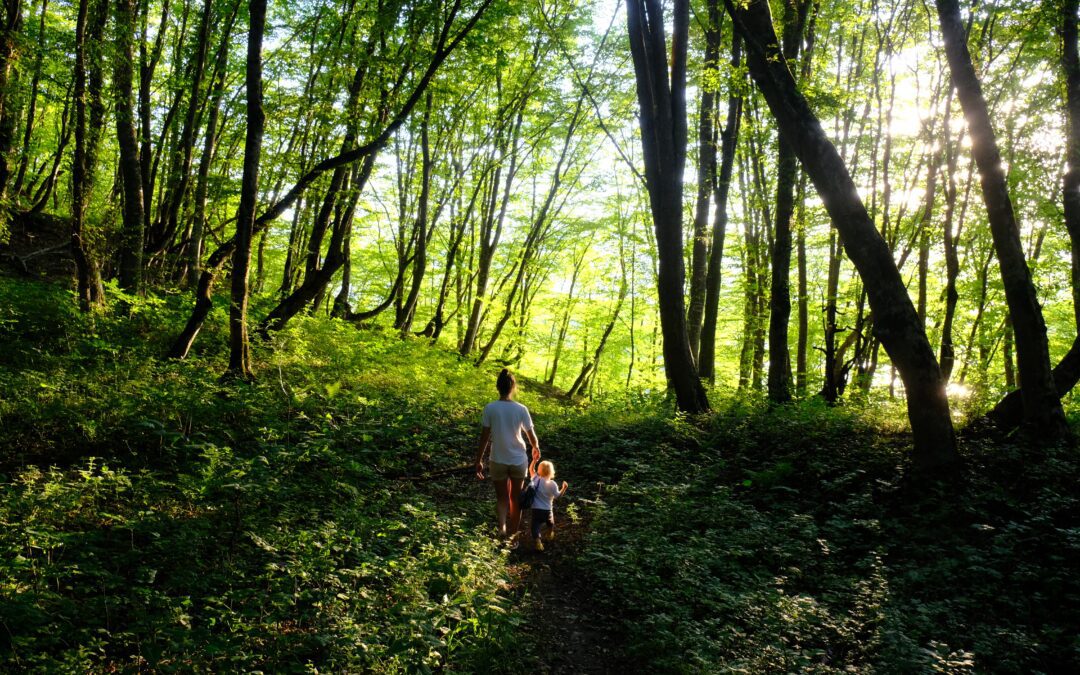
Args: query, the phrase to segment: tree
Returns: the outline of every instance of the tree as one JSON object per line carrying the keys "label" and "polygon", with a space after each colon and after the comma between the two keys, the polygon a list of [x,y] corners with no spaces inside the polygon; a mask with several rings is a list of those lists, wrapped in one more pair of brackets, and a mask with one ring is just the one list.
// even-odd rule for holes
{"label": "tree", "polygon": [[646,181],[659,255],[658,290],[665,370],[680,410],[692,413],[707,411],[709,404],[696,370],[689,343],[683,297],[684,276],[682,224],[683,173],[687,141],[686,95],[686,64],[689,18],[689,0],[676,0],[673,4],[673,26],[671,64],[669,73],[663,9],[659,0],[627,0],[627,21],[640,110],[641,138]]}
{"label": "tree", "polygon": [[1014,331],[1025,423],[1037,438],[1053,441],[1067,434],[1067,426],[1051,370],[1045,324],[1023,251],[1018,226],[987,105],[969,53],[958,0],[936,0],[945,49],[954,85],[968,124],[973,154],[980,173],[982,191]]}
{"label": "tree", "polygon": [[132,39],[134,32],[134,9],[131,0],[116,0],[115,13],[115,43],[117,51],[113,74],[115,101],[115,117],[120,160],[120,174],[123,187],[123,221],[120,251],[120,286],[128,292],[139,293],[142,289],[144,223],[142,174],[133,106]]}
{"label": "tree", "polygon": [[799,91],[790,72],[774,30],[767,0],[751,0],[746,6],[725,0],[726,6],[746,44],[751,75],[765,98],[782,134],[793,147],[820,195],[847,252],[862,278],[874,316],[874,332],[896,365],[904,382],[908,401],[908,413],[914,439],[914,462],[921,471],[955,468],[959,463],[944,383],[932,350],[886,243],[871,220],[842,159],[825,135],[820,123]]}
{"label": "tree", "polygon": [[253,375],[251,368],[247,327],[248,281],[258,188],[259,169],[265,120],[263,107],[262,64],[262,50],[267,0],[249,0],[249,27],[245,81],[247,96],[247,127],[240,204],[238,210],[233,258],[230,315],[230,361],[226,374],[240,379],[251,379]]}

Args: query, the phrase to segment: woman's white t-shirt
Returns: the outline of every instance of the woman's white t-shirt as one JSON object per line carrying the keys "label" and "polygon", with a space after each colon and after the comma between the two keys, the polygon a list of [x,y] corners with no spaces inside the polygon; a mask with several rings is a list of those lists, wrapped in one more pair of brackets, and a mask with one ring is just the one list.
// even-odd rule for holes
{"label": "woman's white t-shirt", "polygon": [[519,465],[527,462],[526,445],[521,432],[534,430],[530,414],[524,405],[510,400],[498,400],[485,405],[482,414],[482,426],[491,429],[491,440],[492,444],[491,461],[502,464]]}
{"label": "woman's white t-shirt", "polygon": [[553,500],[560,496],[560,489],[556,481],[536,475],[533,480],[536,487],[535,498],[530,508],[545,510],[552,510],[553,506]]}

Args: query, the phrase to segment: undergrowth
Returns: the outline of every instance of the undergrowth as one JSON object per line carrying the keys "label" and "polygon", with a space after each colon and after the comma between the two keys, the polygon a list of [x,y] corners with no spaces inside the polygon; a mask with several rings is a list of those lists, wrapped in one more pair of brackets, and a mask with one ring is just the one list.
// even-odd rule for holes
{"label": "undergrowth", "polygon": [[[492,672],[534,668],[543,649],[521,614],[520,591],[507,586],[507,553],[493,542],[490,491],[469,475],[480,407],[493,397],[494,372],[417,341],[320,318],[297,318],[267,343],[254,343],[258,379],[252,384],[218,382],[225,360],[225,305],[215,308],[190,358],[179,363],[161,358],[186,316],[186,297],[124,298],[89,318],[78,313],[70,293],[49,285],[0,280],[0,669],[37,671]],[[622,656],[611,668],[654,672],[1068,672],[1080,663],[1080,508],[1074,489],[1080,475],[1075,448],[1036,452],[1013,440],[965,439],[966,479],[948,490],[917,492],[903,479],[908,441],[901,404],[867,399],[829,409],[815,400],[772,410],[760,401],[712,392],[718,411],[700,419],[673,418],[663,397],[626,393],[587,405],[569,404],[525,379],[520,397],[533,413],[543,449],[573,486],[561,519],[589,510],[589,530],[576,562],[592,603],[587,620],[612,638]]]}
{"label": "undergrowth", "polygon": [[596,600],[626,630],[627,660],[663,672],[950,672],[1070,672],[1080,664],[1080,535],[1080,503],[1074,490],[1080,469],[1074,446],[1037,453],[1009,444],[966,441],[963,448],[969,467],[964,485],[926,491],[903,480],[908,438],[884,432],[876,413],[854,407],[830,409],[814,401],[795,406],[749,413],[734,403],[700,426],[675,421],[657,445],[632,452],[619,461],[628,469],[600,504],[582,564],[596,582]]}

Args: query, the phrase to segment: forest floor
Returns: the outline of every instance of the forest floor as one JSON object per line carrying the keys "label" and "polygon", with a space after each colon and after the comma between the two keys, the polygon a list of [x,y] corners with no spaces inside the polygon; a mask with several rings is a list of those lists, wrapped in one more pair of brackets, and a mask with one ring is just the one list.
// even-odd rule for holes
{"label": "forest floor", "polygon": [[618,635],[609,616],[597,611],[588,575],[580,568],[579,558],[589,526],[590,514],[585,500],[577,500],[577,504],[586,506],[577,510],[577,517],[570,519],[558,512],[557,534],[554,541],[547,543],[544,552],[537,552],[528,533],[523,531],[521,543],[512,555],[509,571],[514,590],[523,596],[526,620],[520,630],[528,631],[536,649],[537,664],[534,672],[555,674],[568,673],[607,673],[616,669],[619,653]]}
{"label": "forest floor", "polygon": [[[592,518],[592,510],[603,487],[600,483],[576,480],[567,495],[556,502],[556,535],[553,541],[546,542],[544,551],[537,551],[530,532],[530,514],[523,515],[517,538],[504,546],[509,550],[507,565],[507,590],[521,616],[511,648],[528,663],[533,672],[553,675],[576,673],[608,673],[617,670],[621,660],[620,637],[615,620],[595,605],[595,591],[588,570],[582,569],[580,555],[586,546]],[[483,512],[489,506],[494,523],[494,493],[488,481],[475,481],[470,472],[462,481],[472,485],[466,490]],[[567,475],[577,478],[571,470]]]}
{"label": "forest floor", "polygon": [[543,553],[534,551],[527,532],[513,551],[494,540],[494,492],[465,466],[475,447],[479,409],[493,394],[494,373],[429,345],[308,316],[256,348],[260,377],[251,384],[222,383],[226,322],[222,305],[200,338],[200,351],[182,363],[159,358],[186,317],[186,298],[147,298],[126,312],[114,307],[89,319],[79,314],[66,287],[0,276],[0,591],[0,671],[50,672],[181,671],[536,673],[674,672],[1080,672],[1080,457],[1075,446],[1031,449],[1014,439],[963,437],[966,479],[945,492],[914,499],[904,486],[909,441],[901,408],[887,400],[850,401],[832,408],[812,399],[780,408],[714,393],[715,413],[695,420],[671,415],[670,402],[631,392],[581,405],[522,377],[520,399],[532,411],[544,453],[571,488],[556,504],[557,538]]}

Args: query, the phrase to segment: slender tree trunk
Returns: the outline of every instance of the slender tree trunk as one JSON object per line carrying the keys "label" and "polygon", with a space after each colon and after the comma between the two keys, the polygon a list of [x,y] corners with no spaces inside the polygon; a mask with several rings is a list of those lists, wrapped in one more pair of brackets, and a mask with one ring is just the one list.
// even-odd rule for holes
{"label": "slender tree trunk", "polygon": [[1063,181],[1064,220],[1072,251],[1071,272],[1073,306],[1076,329],[1080,335],[1080,55],[1078,51],[1078,0],[1062,0],[1062,19],[1061,34],[1063,41],[1062,67],[1065,72],[1067,92],[1066,103],[1067,112],[1066,171]]}
{"label": "slender tree trunk", "polygon": [[[788,335],[791,305],[790,294],[790,274],[792,239],[792,221],[795,209],[794,194],[799,163],[793,149],[781,133],[778,143],[776,202],[770,290],[768,396],[773,403],[784,403],[791,400],[791,373]],[[807,11],[809,7],[809,0],[784,0],[783,54],[790,63],[798,56]]]}
{"label": "slender tree trunk", "polygon": [[825,135],[815,115],[797,89],[773,29],[767,0],[751,0],[747,6],[736,7],[732,0],[725,0],[728,10],[746,40],[751,74],[768,102],[782,134],[792,145],[822,198],[836,228],[842,233],[846,251],[858,270],[865,286],[873,315],[875,332],[896,365],[904,381],[908,402],[908,414],[914,438],[914,460],[919,470],[928,471],[959,466],[949,408],[938,364],[886,243],[871,220],[843,161]]}
{"label": "slender tree trunk", "polygon": [[30,158],[30,147],[34,129],[38,97],[46,47],[45,42],[45,31],[48,0],[41,0],[41,4],[38,34],[39,43],[32,76],[29,103],[18,167],[12,193],[17,195],[21,192]]}
{"label": "slender tree trunk", "polygon": [[[459,351],[463,357],[470,355],[474,349],[484,310],[492,260],[501,235],[512,186],[518,170],[518,147],[525,106],[524,100],[520,105],[508,140],[503,140],[493,152],[499,154],[499,165],[492,176],[484,204],[479,233],[479,249],[477,253],[476,284],[471,311]],[[509,162],[506,170],[505,185],[502,181],[503,170],[501,165],[506,159],[509,152]]]}
{"label": "slender tree trunk", "polygon": [[624,280],[612,317],[606,326],[591,359],[586,361],[577,377],[567,393],[569,399],[579,395],[588,387],[592,380],[608,340],[617,322],[628,288]]}
{"label": "slender tree trunk", "polygon": [[162,240],[162,246],[170,243],[179,229],[180,212],[186,197],[190,180],[198,113],[201,106],[200,100],[206,60],[209,49],[209,34],[213,4],[213,0],[204,0],[196,41],[194,62],[191,67],[191,78],[188,104],[179,138],[176,145],[173,149],[169,179],[164,202],[161,206],[165,213],[161,216],[164,221]]}
{"label": "slender tree trunk", "polygon": [[689,22],[689,0],[675,0],[673,6],[673,30],[670,74],[666,50],[665,19],[660,0],[627,0],[627,13],[631,53],[634,64],[640,110],[641,136],[646,177],[659,257],[658,290],[665,368],[680,410],[691,413],[706,411],[709,407],[705,391],[697,374],[688,339],[683,297],[684,279],[682,217],[683,174],[687,139],[686,94],[686,56]]}
{"label": "slender tree trunk", "polygon": [[191,240],[188,250],[188,279],[196,279],[202,271],[203,244],[208,221],[206,213],[210,167],[214,158],[218,131],[218,121],[224,96],[229,44],[239,4],[235,4],[225,24],[215,59],[214,70],[209,85],[207,124],[205,128],[202,151],[197,172],[193,207]]}
{"label": "slender tree trunk", "polygon": [[[152,45],[148,48],[148,14],[151,3],[143,0],[141,10],[141,28],[142,38],[139,42],[140,46],[140,84],[138,96],[141,145],[140,156],[144,204],[144,232],[149,236],[151,223],[154,182],[152,178],[153,151],[151,126],[152,118],[152,87],[154,74],[163,50],[166,30],[159,29]],[[170,13],[170,0],[163,0],[160,20],[158,25],[163,28],[168,25]]]}
{"label": "slender tree trunk", "polygon": [[[88,128],[88,98],[92,108],[94,96],[87,86],[87,44],[88,22],[94,19],[89,16],[91,0],[79,0],[76,23],[74,88],[76,123],[75,128],[76,141],[72,166],[72,248],[76,263],[77,281],[77,294],[81,311],[88,312],[104,298],[99,274],[95,263],[87,248],[85,240],[85,213],[93,180],[93,160],[94,152],[93,131]],[[98,11],[93,7],[95,16]]]}
{"label": "slender tree trunk", "polygon": [[14,87],[19,55],[18,43],[22,26],[22,0],[3,0],[2,6],[3,14],[0,26],[0,198],[6,196],[10,176],[9,157],[14,140],[16,120],[18,113],[18,98],[15,94]]}
{"label": "slender tree trunk", "polygon": [[134,34],[134,8],[131,0],[116,0],[115,13],[115,43],[117,51],[113,76],[115,96],[115,116],[120,159],[120,171],[123,188],[123,220],[120,251],[120,287],[131,293],[140,293],[142,289],[143,250],[144,228],[142,173],[140,164],[133,103],[133,78],[132,67],[133,59],[132,38]]}
{"label": "slender tree trunk", "polygon": [[402,309],[402,315],[396,326],[404,338],[410,332],[427,267],[427,244],[430,233],[434,227],[434,222],[429,223],[429,207],[433,166],[429,136],[429,126],[432,103],[432,97],[429,91],[421,124],[421,192],[418,200],[416,221],[417,237],[413,266],[412,283]]}
{"label": "slender tree trunk", "polygon": [[946,267],[945,310],[942,326],[942,332],[940,352],[940,363],[946,383],[951,376],[955,359],[955,349],[953,343],[953,324],[959,297],[957,289],[957,280],[959,276],[959,259],[953,225],[957,196],[956,172],[960,143],[953,144],[950,128],[952,90],[951,87],[946,99],[943,123],[943,141],[946,145],[946,179],[945,192],[946,206],[944,218],[943,239]]}
{"label": "slender tree trunk", "polygon": [[694,220],[687,327],[690,350],[694,360],[698,362],[702,322],[706,306],[709,242],[708,226],[710,201],[716,179],[716,93],[707,74],[718,71],[721,39],[719,0],[709,0],[708,23],[705,32],[705,46],[698,124],[698,150],[697,189]]}
{"label": "slender tree trunk", "polygon": [[559,324],[558,335],[555,344],[554,353],[549,373],[545,379],[545,384],[552,387],[555,381],[563,348],[569,325],[574,302],[574,291],[589,248],[586,245],[575,263],[568,292],[565,302],[563,316]]}
{"label": "slender tree trunk", "polygon": [[983,195],[1013,326],[1025,421],[1035,438],[1051,442],[1064,436],[1068,430],[1050,365],[1045,323],[1022,248],[1019,231],[987,106],[967,48],[966,34],[961,18],[958,0],[936,0],[945,48],[954,84],[969,127],[973,155],[979,169]]}
{"label": "slender tree trunk", "polygon": [[796,236],[797,264],[797,302],[798,324],[796,368],[796,394],[801,398],[806,396],[808,389],[808,350],[809,328],[809,304],[807,270],[805,197],[806,187],[806,175],[804,171],[800,176],[797,195]]}
{"label": "slender tree trunk", "polygon": [[247,326],[248,280],[253,235],[264,122],[261,55],[265,22],[266,0],[249,0],[249,26],[246,75],[247,107],[245,151],[240,203],[238,210],[232,269],[232,286],[230,312],[230,361],[226,375],[242,379],[251,379],[253,375],[251,367]]}
{"label": "slender tree trunk", "polygon": [[[743,100],[740,88],[733,82],[729,88],[726,124],[721,135],[721,158],[719,172],[713,187],[714,219],[706,282],[705,312],[699,354],[699,368],[701,376],[712,382],[715,378],[715,360],[716,338],[724,247],[728,220],[727,204],[738,139]],[[737,35],[732,35],[731,68],[737,72],[741,64],[741,41]],[[710,12],[719,11],[718,0],[710,0]]]}

